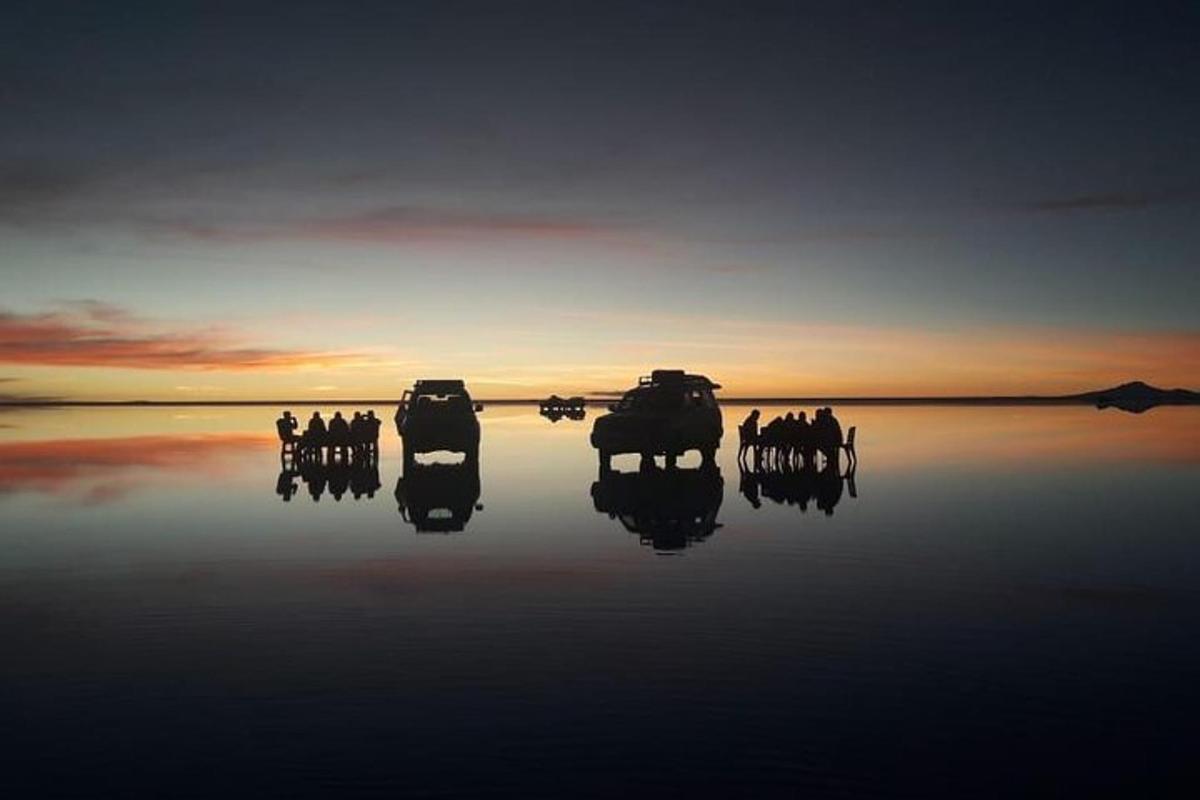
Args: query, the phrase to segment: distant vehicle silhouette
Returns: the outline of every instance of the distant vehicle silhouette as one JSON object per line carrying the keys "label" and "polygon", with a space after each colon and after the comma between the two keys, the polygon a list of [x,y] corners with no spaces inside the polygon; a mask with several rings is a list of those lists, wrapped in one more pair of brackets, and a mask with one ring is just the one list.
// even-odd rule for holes
{"label": "distant vehicle silhouette", "polygon": [[721,387],[704,376],[687,374],[681,370],[654,370],[650,376],[639,379],[639,385],[625,393],[620,401],[610,407],[611,412],[595,420],[590,442],[599,452],[601,474],[611,469],[611,456],[623,453],[639,453],[644,462],[652,462],[655,455],[664,455],[668,466],[672,466],[677,458],[688,450],[698,449],[705,464],[713,465],[723,431],[720,410],[712,391]]}
{"label": "distant vehicle silhouette", "polygon": [[590,489],[595,510],[619,520],[628,532],[638,535],[640,542],[660,553],[677,552],[707,539],[721,526],[717,519],[723,497],[724,483],[718,468],[713,464],[689,469],[646,467],[634,472],[605,471]]}
{"label": "distant vehicle silhouette", "polygon": [[586,418],[585,399],[581,396],[575,396],[568,398],[563,398],[557,395],[551,395],[550,397],[539,402],[539,414],[555,423],[564,418],[576,421]]}
{"label": "distant vehicle silhouette", "polygon": [[463,531],[475,511],[483,510],[478,503],[481,490],[479,466],[477,460],[466,460],[456,464],[407,462],[397,482],[394,494],[400,514],[405,521],[411,523],[418,533],[446,533]]}
{"label": "distant vehicle silhouette", "polygon": [[480,428],[476,413],[482,411],[482,405],[473,404],[462,380],[417,380],[413,389],[405,391],[394,418],[398,432],[403,442],[405,464],[414,463],[416,454],[443,450],[463,453],[468,461],[478,460]]}
{"label": "distant vehicle silhouette", "polygon": [[560,420],[570,420],[573,422],[579,422],[587,418],[588,414],[587,411],[582,409],[564,411],[554,410],[538,411],[539,414],[552,422],[557,422]]}
{"label": "distant vehicle silhouette", "polygon": [[540,411],[544,414],[548,412],[559,412],[565,415],[571,412],[580,412],[584,410],[585,406],[585,398],[581,396],[573,396],[569,398],[563,398],[553,393],[550,397],[539,402]]}

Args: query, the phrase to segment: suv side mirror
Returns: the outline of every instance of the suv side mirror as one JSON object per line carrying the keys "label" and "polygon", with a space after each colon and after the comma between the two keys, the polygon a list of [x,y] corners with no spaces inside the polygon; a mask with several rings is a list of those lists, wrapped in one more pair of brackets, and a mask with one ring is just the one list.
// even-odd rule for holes
{"label": "suv side mirror", "polygon": [[481,412],[485,409],[481,403],[475,403],[474,406],[474,411],[477,413]]}

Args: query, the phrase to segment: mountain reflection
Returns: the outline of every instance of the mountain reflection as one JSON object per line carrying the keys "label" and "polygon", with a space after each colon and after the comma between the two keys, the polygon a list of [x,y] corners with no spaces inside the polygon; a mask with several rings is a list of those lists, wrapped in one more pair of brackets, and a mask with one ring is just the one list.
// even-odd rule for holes
{"label": "mountain reflection", "polygon": [[483,509],[478,503],[481,488],[478,459],[465,459],[459,463],[440,463],[424,464],[414,461],[405,465],[405,469],[397,481],[394,495],[402,518],[414,526],[417,533],[446,533],[463,531],[474,511]]}
{"label": "mountain reflection", "polygon": [[663,468],[647,465],[636,472],[605,471],[590,488],[595,510],[619,520],[626,530],[637,535],[642,545],[649,546],[662,553],[676,552],[707,539],[721,526],[716,520],[722,501],[724,481],[717,466],[704,466],[697,468]]}

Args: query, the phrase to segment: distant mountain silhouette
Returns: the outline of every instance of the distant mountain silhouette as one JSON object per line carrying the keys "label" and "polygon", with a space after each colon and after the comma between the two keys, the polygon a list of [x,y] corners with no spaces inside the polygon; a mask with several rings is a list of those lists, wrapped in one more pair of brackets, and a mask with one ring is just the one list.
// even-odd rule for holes
{"label": "distant mountain silhouette", "polygon": [[1080,394],[1073,397],[1095,403],[1101,409],[1111,407],[1134,413],[1139,413],[1160,405],[1200,405],[1200,393],[1183,389],[1163,389],[1149,385],[1141,381],[1132,381],[1109,389]]}

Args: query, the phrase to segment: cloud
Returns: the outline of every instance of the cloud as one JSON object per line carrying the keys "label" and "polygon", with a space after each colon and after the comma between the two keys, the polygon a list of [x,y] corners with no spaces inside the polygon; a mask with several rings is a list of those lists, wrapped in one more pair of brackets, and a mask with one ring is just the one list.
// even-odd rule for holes
{"label": "cloud", "polygon": [[1019,205],[1019,210],[1041,213],[1055,213],[1085,211],[1103,211],[1136,210],[1168,204],[1192,202],[1196,199],[1196,193],[1179,191],[1158,191],[1154,192],[1120,192],[1085,194],[1055,198],[1049,198]]}
{"label": "cloud", "polygon": [[574,240],[601,239],[625,233],[621,227],[589,220],[547,215],[461,211],[408,206],[394,206],[356,214],[314,218],[252,227],[204,225],[173,221],[154,223],[151,228],[178,235],[211,242],[248,242],[292,240],[348,243],[393,244],[451,241],[472,242],[498,238],[540,240]]}
{"label": "cloud", "polygon": [[355,353],[311,351],[247,346],[227,331],[208,329],[193,330],[167,327],[138,319],[122,309],[95,301],[75,301],[54,312],[23,314],[0,310],[0,363],[40,366],[83,366],[146,369],[247,370],[284,369],[307,366],[328,367],[361,362],[364,356]]}

